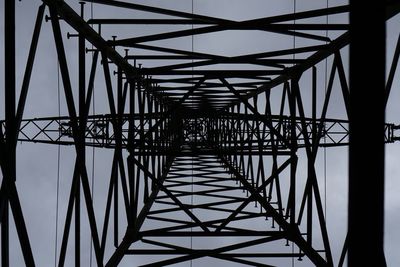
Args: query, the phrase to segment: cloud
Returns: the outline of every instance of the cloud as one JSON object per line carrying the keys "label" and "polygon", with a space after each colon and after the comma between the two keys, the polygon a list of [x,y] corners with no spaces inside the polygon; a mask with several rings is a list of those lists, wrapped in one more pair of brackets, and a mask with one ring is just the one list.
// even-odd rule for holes
{"label": "cloud", "polygon": [[[17,185],[32,247],[37,266],[53,266],[56,235],[57,167],[57,146],[24,143],[18,145]],[[50,23],[44,22],[32,76],[24,118],[58,116],[58,91],[61,99],[61,115],[67,115],[67,110],[62,85],[58,89],[57,59]],[[327,226],[336,263],[342,247],[347,225],[347,148],[327,148],[327,199]],[[196,51],[232,56],[268,50],[289,48],[293,45],[291,37],[283,36],[278,37],[256,31],[241,34],[231,31],[196,36],[194,46]],[[220,1],[210,0],[196,1],[194,3],[196,13],[235,20],[242,20],[292,12],[293,1],[269,1],[253,0],[249,1],[229,0]],[[397,195],[399,169],[397,162],[398,149],[396,144],[389,144],[386,150],[386,231],[385,240],[388,266],[397,266],[400,262],[398,254],[400,236],[397,232],[399,200]],[[20,88],[37,9],[41,1],[17,1],[17,88]],[[111,172],[112,150],[95,149],[95,167],[94,204],[99,232],[101,232],[108,185]],[[72,177],[72,170],[75,158],[73,147],[62,147],[61,152],[59,204],[57,242],[59,251]],[[73,29],[62,23],[63,36],[68,58],[72,85],[76,102],[78,93],[77,86],[77,39],[66,39],[66,32],[74,33]],[[101,114],[109,113],[101,65],[98,66],[95,93],[95,103],[96,113]],[[147,18],[148,14],[144,12],[130,11],[94,5],[94,15],[100,17],[114,17]],[[90,236],[84,201],[82,196],[81,210],[82,222],[82,264],[88,267],[90,251]],[[137,36],[175,29],[170,27],[124,27],[119,28],[118,39],[133,35]],[[10,248],[12,265],[23,266],[23,261],[15,229],[11,228]],[[190,12],[191,8],[190,1],[142,1],[135,2],[149,5],[176,8],[182,11]],[[396,78],[387,114],[388,121],[398,123],[398,91]],[[332,105],[329,110],[329,117],[345,116],[339,93],[339,85],[336,79]],[[388,23],[388,55],[393,51],[398,32],[398,16]],[[184,38],[177,40],[169,40],[156,43],[158,45],[166,45],[172,48],[191,50],[191,38]],[[325,195],[323,151],[321,148],[316,163],[321,194]],[[220,246],[229,244],[239,239],[213,240],[212,244],[202,238],[195,238],[192,243],[197,247]],[[193,261],[193,266],[201,266],[217,264],[221,266],[237,266],[232,263],[208,258]],[[318,81],[319,113],[321,110],[324,85],[324,65],[320,62]],[[305,99],[307,113],[311,112],[309,106],[309,72],[301,81],[301,89]],[[324,3],[304,0],[297,3],[298,11],[324,7]],[[72,226],[67,256],[66,266],[73,266],[74,229]],[[146,262],[149,258],[129,256],[122,261],[121,266],[129,266]],[[115,28],[104,26],[102,30],[106,40],[112,37]],[[125,224],[124,215],[121,208],[119,242],[122,238]],[[92,150],[87,148],[87,163],[89,175],[91,176]],[[299,166],[299,176],[305,176],[305,161],[303,157]],[[108,240],[106,259],[113,251],[111,235]],[[4,51],[4,32],[0,30],[0,52]],[[4,64],[0,64],[0,80],[4,81]],[[347,18],[331,16],[329,20],[341,22]],[[297,37],[295,44],[299,46],[308,43]],[[67,1],[74,9],[78,11],[77,1]],[[145,221],[146,227],[155,227],[160,224]],[[346,4],[346,1],[330,1],[330,5]],[[296,266],[307,266],[308,261],[296,262]],[[277,104],[280,94],[273,92],[273,98]],[[289,265],[289,261],[276,260],[277,264]],[[87,72],[90,67],[90,54],[87,54]],[[342,55],[346,65],[347,52],[344,48]],[[130,53],[145,53],[136,49],[130,49]],[[90,13],[90,5],[86,5],[87,18]],[[4,103],[4,94],[0,93],[0,103]],[[0,118],[4,119],[4,110],[0,108]],[[273,110],[277,113],[277,107],[273,102]],[[4,8],[1,4],[0,13],[3,14]],[[188,245],[188,237],[182,242]],[[181,26],[174,30],[189,28]],[[0,87],[4,93],[4,82]],[[282,248],[290,252],[292,248]],[[202,213],[201,216],[213,216]],[[167,16],[155,15],[159,18]],[[247,207],[250,211],[255,208]],[[238,225],[244,227],[246,223]],[[113,224],[109,230],[111,234]],[[270,249],[277,249],[277,245]],[[185,263],[177,266],[189,265]]]}

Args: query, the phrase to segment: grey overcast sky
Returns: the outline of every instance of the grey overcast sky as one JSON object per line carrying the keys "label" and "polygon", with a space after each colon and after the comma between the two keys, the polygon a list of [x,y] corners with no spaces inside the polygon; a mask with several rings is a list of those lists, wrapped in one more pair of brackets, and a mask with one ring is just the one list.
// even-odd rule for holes
{"label": "grey overcast sky", "polygon": [[[51,145],[20,143],[18,147],[17,186],[37,266],[54,266],[56,231],[57,146]],[[326,197],[326,209],[327,223],[334,259],[336,265],[342,247],[347,225],[347,148],[326,148],[327,164],[323,165],[323,154],[321,149],[317,161],[317,167],[321,191]],[[32,118],[58,115],[57,59],[50,23],[43,23],[32,79],[25,111],[25,118]],[[293,47],[293,37],[279,36],[253,31],[247,33],[228,31],[223,33],[199,35],[194,38],[194,50],[198,52],[219,53],[230,56]],[[386,145],[386,180],[385,247],[388,266],[400,266],[400,232],[398,228],[400,221],[400,198],[398,193],[400,186],[400,166],[399,161],[400,143]],[[242,20],[293,12],[293,0],[194,0],[194,13],[236,20]],[[17,91],[20,88],[37,9],[42,2],[39,0],[16,1],[17,19]],[[112,151],[103,149],[95,149],[95,183],[93,187],[96,217],[101,230],[108,181],[111,169]],[[72,147],[61,147],[59,214],[57,240],[59,249],[63,229],[75,155]],[[92,10],[95,17],[104,18],[112,17],[131,18],[158,18],[162,16],[136,11],[132,11],[87,4],[85,18],[89,18]],[[66,39],[66,32],[75,32],[62,22],[62,28],[74,90],[77,94],[77,39]],[[118,37],[143,35],[168,30],[184,29],[191,26],[153,26],[131,27],[124,26],[119,29]],[[387,111],[387,122],[400,124],[398,100],[400,96],[398,75],[396,75]],[[400,15],[387,22],[387,57],[389,66],[400,30]],[[187,0],[145,0],[131,2],[191,12],[192,2]],[[108,113],[102,71],[98,68],[95,93],[95,109],[98,114]],[[0,42],[0,119],[4,119],[4,29],[4,23],[1,19]],[[90,236],[85,209],[82,207],[82,266],[89,266]],[[343,103],[338,92],[339,84],[335,80],[333,100],[327,116],[345,118]],[[23,261],[14,227],[11,225],[11,266],[23,266]],[[296,0],[296,11],[321,8],[327,5],[326,0]],[[191,38],[183,38],[154,43],[172,48],[191,49]],[[192,262],[192,266],[239,266],[232,263],[206,258]],[[202,239],[194,239],[193,244],[197,248],[218,246],[235,240],[212,240],[212,244]],[[317,64],[320,70],[318,78],[318,95],[321,104],[324,88],[324,62]],[[135,266],[147,262],[145,258],[126,256],[120,266]],[[71,235],[66,266],[73,266],[73,237]],[[92,149],[88,148],[87,164],[89,175],[92,176]],[[300,82],[301,90],[309,93],[309,79],[307,75]],[[114,33],[112,28],[103,27],[102,34],[105,39],[110,39]],[[329,21],[347,23],[347,16],[329,16]],[[285,267],[291,265],[291,260],[267,262]],[[348,1],[328,0],[329,6],[346,5]],[[61,115],[67,115],[64,97],[61,93]],[[305,172],[305,159],[299,163],[299,175]],[[78,1],[67,1],[77,12],[79,9]],[[347,68],[347,47],[341,51]],[[307,261],[301,262],[295,261],[295,266],[307,266]],[[296,45],[308,44],[305,40],[297,39]],[[143,51],[131,49],[130,54],[144,53]],[[0,15],[4,13],[4,0],[0,6]],[[327,184],[324,183],[323,174],[326,166]],[[153,223],[145,223],[145,227],[158,227]],[[106,259],[113,250],[109,245],[106,255]],[[337,34],[330,31],[329,36],[333,39]],[[279,251],[292,251],[282,246]],[[158,62],[151,62],[144,66],[151,66]],[[189,266],[188,262],[176,266]],[[322,17],[319,22],[324,23],[326,18]],[[311,111],[306,103],[306,111]]]}

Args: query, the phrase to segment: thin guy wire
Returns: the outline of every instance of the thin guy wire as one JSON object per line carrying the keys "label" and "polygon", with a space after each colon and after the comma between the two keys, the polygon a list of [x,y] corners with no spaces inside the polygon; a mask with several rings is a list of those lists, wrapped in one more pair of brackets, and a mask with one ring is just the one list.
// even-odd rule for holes
{"label": "thin guy wire", "polygon": [[[194,181],[193,174],[194,176],[193,169],[193,154],[192,157],[192,164],[191,187],[191,192],[192,192],[191,197],[191,201],[192,213],[193,211],[193,197],[194,187],[193,183]],[[191,46],[192,54],[194,51],[194,36],[192,33],[191,40]],[[194,0],[192,0],[191,3],[191,10],[192,16],[194,13]],[[193,236],[191,235],[190,242],[190,246],[192,250],[193,248]],[[193,265],[193,261],[191,258],[190,263],[190,267],[194,266]],[[193,23],[192,22],[191,28],[193,31],[194,27]],[[193,232],[193,227],[191,227],[191,232]],[[192,64],[193,64],[194,61],[192,57]],[[192,70],[193,72],[193,68],[194,69],[192,65]],[[193,76],[192,74],[192,78],[193,80]],[[191,221],[193,221],[192,219]]]}
{"label": "thin guy wire", "polygon": [[[296,37],[294,33],[293,38],[293,49],[297,48],[296,47]],[[294,0],[293,3],[293,11],[295,15],[296,13],[296,0]],[[295,261],[293,255],[292,256],[292,267],[296,266],[295,265]],[[294,243],[292,240],[292,254],[294,254]],[[297,58],[296,57],[295,53],[293,53],[293,59]],[[294,18],[293,23],[294,24],[296,24],[296,18]],[[295,32],[296,32],[295,28],[294,31]],[[293,65],[295,64],[294,62]],[[293,206],[292,208],[294,208]]]}
{"label": "thin guy wire", "polygon": [[[59,193],[60,173],[60,164],[61,150],[61,146],[62,145],[58,144],[57,153],[57,175],[56,196],[56,208],[55,229],[55,241],[54,266],[56,267],[57,265],[58,242],[58,227],[59,207]],[[60,90],[60,79],[59,66],[59,62],[57,59],[57,95],[58,113],[58,117],[62,116],[61,115],[61,111]],[[59,139],[61,135],[59,131]]]}
{"label": "thin guy wire", "polygon": [[[93,146],[92,149],[92,168],[91,187],[92,191],[91,193],[92,203],[94,204],[94,183],[95,163],[95,146]],[[90,265],[88,266],[92,267],[93,241],[91,234],[90,236]],[[92,110],[94,116],[95,114],[95,94],[93,90],[92,99]],[[91,4],[91,19],[93,19],[93,1]],[[93,47],[93,43],[92,45],[92,61],[94,56]]]}
{"label": "thin guy wire", "polygon": [[[325,222],[326,224],[327,214],[327,155],[326,146],[324,146],[324,210]],[[325,96],[326,98],[327,88],[327,57],[325,60]],[[326,0],[326,8],[330,7],[329,6],[329,0]],[[326,28],[325,35],[327,38],[328,36],[328,31]],[[326,15],[326,23],[328,26],[328,15]],[[326,137],[324,134],[324,145],[326,142]]]}

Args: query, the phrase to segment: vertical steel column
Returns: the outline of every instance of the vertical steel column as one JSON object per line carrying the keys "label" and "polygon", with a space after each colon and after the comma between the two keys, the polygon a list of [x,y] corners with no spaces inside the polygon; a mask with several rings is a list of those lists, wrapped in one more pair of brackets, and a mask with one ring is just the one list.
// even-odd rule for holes
{"label": "vertical steel column", "polygon": [[11,0],[9,1],[5,1],[4,17],[5,21],[5,46],[4,50],[5,54],[4,56],[5,62],[5,108],[6,130],[6,134],[7,138],[6,147],[8,154],[8,176],[13,181],[15,181],[16,165],[16,160],[15,156],[16,152],[15,141],[15,131],[16,133],[15,124],[16,95],[15,60],[15,0]]}
{"label": "vertical steel column", "polygon": [[2,248],[1,252],[2,260],[2,266],[9,266],[9,231],[8,227],[9,221],[9,209],[8,200],[5,200],[6,204],[5,204],[2,218],[1,231],[1,239],[2,243],[1,244]]}
{"label": "vertical steel column", "polygon": [[[350,34],[351,38],[350,47],[350,114],[349,179],[349,215],[348,219],[349,241],[348,266],[371,266],[371,259],[377,263],[373,266],[386,266],[383,251],[384,205],[384,131],[385,113],[384,106],[385,72],[385,1],[364,1],[350,0]],[[368,137],[368,147],[365,141]]]}
{"label": "vertical steel column", "polygon": [[[15,78],[15,0],[11,0],[9,1],[5,1],[4,16],[5,33],[4,37],[5,41],[4,55],[5,65],[5,109],[6,131],[6,135],[7,139],[6,144],[6,167],[7,173],[2,175],[11,182],[15,182],[16,174],[16,156],[15,131],[16,133],[15,124],[15,112],[16,104],[15,106],[16,95],[15,91],[16,87]],[[4,212],[1,227],[1,247],[2,267],[9,266],[9,203],[8,196],[4,208]]]}
{"label": "vertical steel column", "polygon": [[5,200],[6,203],[4,207],[4,213],[2,217],[1,230],[1,248],[2,246],[1,253],[1,257],[2,267],[8,267],[9,265],[9,227],[8,229],[9,221],[9,207],[8,200]]}

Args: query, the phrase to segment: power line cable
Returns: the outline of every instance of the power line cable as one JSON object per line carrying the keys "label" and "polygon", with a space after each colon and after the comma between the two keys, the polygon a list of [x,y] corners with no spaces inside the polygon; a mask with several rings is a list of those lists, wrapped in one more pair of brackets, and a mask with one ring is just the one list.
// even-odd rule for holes
{"label": "power line cable", "polygon": [[[326,224],[327,214],[327,152],[326,147],[324,144],[324,209],[325,222]],[[325,60],[325,96],[326,98],[327,88],[327,77],[328,73],[327,68],[328,65],[327,58]],[[327,14],[326,16],[326,24],[327,26],[329,22],[329,18]],[[329,0],[326,0],[326,8],[330,7],[329,6]],[[325,35],[327,38],[328,36],[328,31],[326,28]],[[324,134],[324,143],[325,145],[326,143],[326,137]]]}
{"label": "power line cable", "polygon": [[[194,185],[194,181],[193,174],[194,176],[193,167],[193,154],[192,156],[192,164],[191,173],[192,171],[191,180],[191,192],[192,192],[191,197],[191,201],[192,213],[193,211],[193,201]],[[194,36],[192,33],[191,38],[191,46],[192,54],[194,51]],[[191,3],[191,10],[192,16],[194,13],[194,0],[192,0]],[[193,237],[191,234],[190,243],[190,248],[193,249]],[[193,265],[193,261],[191,258],[190,263],[190,267],[194,266]],[[192,32],[194,28],[193,22],[191,26]],[[191,232],[193,232],[193,227],[191,227]],[[192,65],[193,65],[193,63],[194,61],[192,57]],[[192,72],[194,69],[194,67],[192,66]],[[192,108],[194,108],[193,105],[193,101],[192,104]],[[193,78],[194,77],[192,73],[192,80]],[[197,134],[194,136],[197,137]],[[196,124],[195,127],[196,129]]]}
{"label": "power line cable", "polygon": [[[294,243],[292,240],[292,267],[296,266],[295,265],[294,253],[295,249],[294,247]],[[293,49],[297,48],[296,47],[296,37],[295,33],[296,31],[294,28],[293,41]],[[296,4],[296,0],[294,0],[293,3],[293,13],[296,14],[296,8],[297,8]],[[296,19],[294,16],[293,24],[295,25],[296,23]],[[293,55],[293,61],[296,57],[296,56],[294,52]],[[295,64],[294,62],[293,65]]]}
{"label": "power line cable", "polygon": [[[62,145],[58,144],[57,151],[57,175],[56,196],[56,206],[55,227],[55,237],[54,258],[54,266],[56,267],[57,265],[58,242],[58,229],[59,207],[59,196],[60,174],[60,166],[61,150],[61,146]],[[57,95],[58,113],[58,117],[61,117],[61,111],[60,90],[60,77],[59,62],[57,59]],[[59,130],[59,135],[58,140],[61,136],[61,132]]]}
{"label": "power line cable", "polygon": [[[92,164],[91,183],[91,187],[92,191],[91,194],[92,202],[94,205],[94,184],[95,164],[95,146],[93,146],[92,149]],[[90,251],[89,266],[92,267],[93,255],[93,240],[91,234],[90,237]],[[95,115],[95,92],[93,89],[92,100],[92,114]],[[93,19],[94,10],[93,6],[93,2],[91,2],[91,6],[90,4],[91,9],[90,11],[91,15],[91,19]],[[93,43],[92,46],[92,61],[94,57],[93,47]]]}

